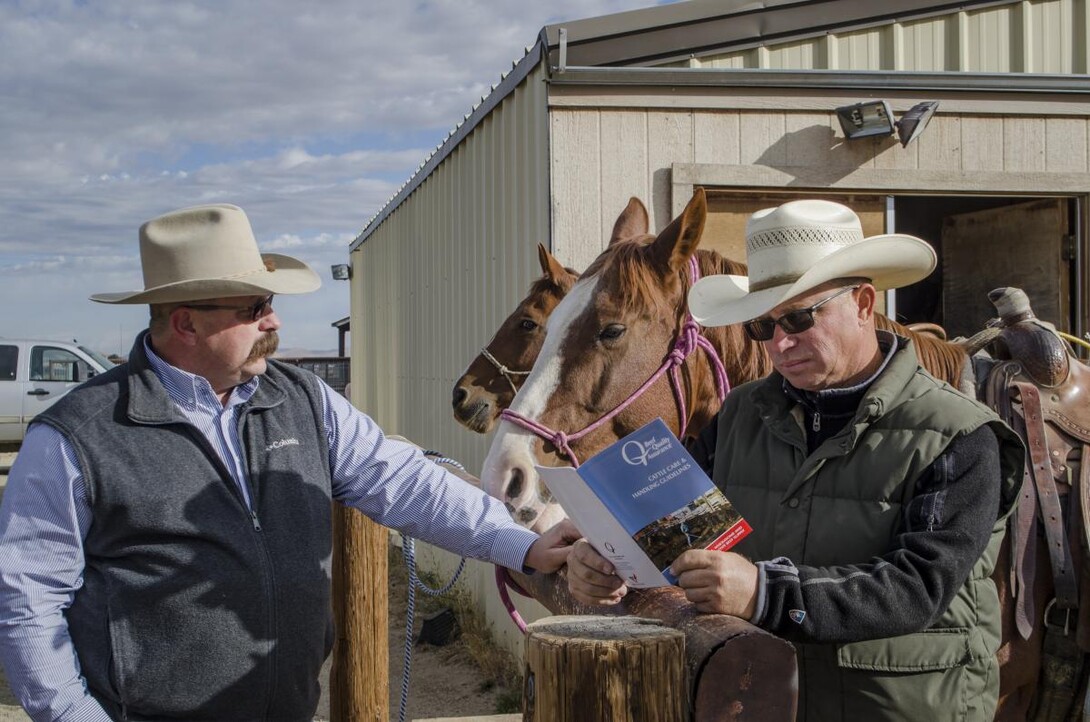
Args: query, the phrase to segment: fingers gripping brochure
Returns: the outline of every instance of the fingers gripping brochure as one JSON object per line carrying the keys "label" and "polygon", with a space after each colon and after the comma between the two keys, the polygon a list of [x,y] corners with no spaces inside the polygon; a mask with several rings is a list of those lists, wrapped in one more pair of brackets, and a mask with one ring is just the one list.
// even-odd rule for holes
{"label": "fingers gripping brochure", "polygon": [[677,583],[667,569],[677,556],[690,547],[726,551],[752,531],[660,418],[655,420],[598,453],[579,468],[535,467],[543,481],[585,537],[615,568],[618,575],[632,588],[664,586]]}

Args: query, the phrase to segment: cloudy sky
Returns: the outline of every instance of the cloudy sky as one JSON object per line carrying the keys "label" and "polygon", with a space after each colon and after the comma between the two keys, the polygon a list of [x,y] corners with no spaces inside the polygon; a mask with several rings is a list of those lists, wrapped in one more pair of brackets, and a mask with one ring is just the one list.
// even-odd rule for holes
{"label": "cloudy sky", "polygon": [[324,288],[308,296],[281,299],[276,308],[284,323],[282,347],[332,352],[337,334],[330,323],[348,314],[349,284],[330,280],[329,265],[347,261],[349,243],[427,155],[534,41],[543,25],[650,6],[653,0],[383,0],[0,0],[0,336],[75,339],[105,353],[128,351],[133,335],[146,325],[146,307],[95,305],[88,294],[143,288],[137,252],[137,229],[143,221],[172,209],[208,202],[232,202],[247,210],[262,250],[299,256],[321,273]]}

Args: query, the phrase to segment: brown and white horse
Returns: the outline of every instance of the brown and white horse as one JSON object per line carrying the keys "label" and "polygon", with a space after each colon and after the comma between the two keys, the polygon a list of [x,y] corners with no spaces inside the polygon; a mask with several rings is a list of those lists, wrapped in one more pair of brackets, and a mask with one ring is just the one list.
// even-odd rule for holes
{"label": "brown and white horse", "polygon": [[[661,416],[678,436],[698,432],[713,418],[721,402],[712,355],[696,349],[682,361],[676,351],[688,317],[685,297],[693,281],[690,259],[695,259],[700,274],[745,272],[745,267],[711,252],[697,251],[707,212],[703,190],[699,190],[682,214],[656,237],[647,235],[646,209],[634,198],[618,218],[609,244],[558,305],[547,322],[545,340],[536,364],[507,412],[560,432],[545,440],[503,416],[481,474],[484,490],[506,502],[516,521],[533,529],[545,529],[563,518],[563,512],[539,482],[533,464],[568,465],[576,457],[583,460],[655,417]],[[699,333],[725,367],[730,384],[756,379],[772,370],[767,354],[737,326],[701,329]],[[663,368],[673,356],[676,360],[684,411],[680,416],[677,394]],[[590,428],[607,416],[609,421]]]}
{"label": "brown and white horse", "polygon": [[538,254],[543,276],[533,282],[527,295],[504,321],[489,342],[470,363],[464,373],[455,383],[452,394],[452,403],[455,420],[470,430],[482,434],[491,432],[501,412],[509,406],[537,357],[544,339],[546,320],[580,275],[577,271],[565,267],[539,243]]}

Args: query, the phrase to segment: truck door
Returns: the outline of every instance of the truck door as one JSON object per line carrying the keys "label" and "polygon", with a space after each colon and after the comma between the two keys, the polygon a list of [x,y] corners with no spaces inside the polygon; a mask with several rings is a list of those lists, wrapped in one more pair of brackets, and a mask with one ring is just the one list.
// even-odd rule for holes
{"label": "truck door", "polygon": [[29,377],[22,400],[22,415],[23,433],[26,426],[34,416],[48,408],[69,390],[88,378],[89,366],[85,361],[69,350],[44,344],[35,344],[30,347]]}
{"label": "truck door", "polygon": [[18,345],[0,344],[0,442],[17,442],[22,440],[22,419],[21,415],[23,391],[22,385],[17,379],[17,373],[19,358],[19,349]]}

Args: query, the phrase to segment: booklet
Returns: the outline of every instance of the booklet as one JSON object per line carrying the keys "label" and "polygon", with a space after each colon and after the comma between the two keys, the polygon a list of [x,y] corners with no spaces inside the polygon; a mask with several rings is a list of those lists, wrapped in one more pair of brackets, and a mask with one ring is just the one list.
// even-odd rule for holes
{"label": "booklet", "polygon": [[609,560],[630,587],[643,588],[676,584],[676,579],[669,572],[669,565],[687,548],[727,551],[752,530],[660,418],[656,419],[601,451],[578,468],[536,466],[539,475],[578,528],[603,557]]}

